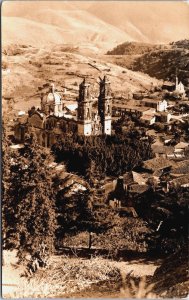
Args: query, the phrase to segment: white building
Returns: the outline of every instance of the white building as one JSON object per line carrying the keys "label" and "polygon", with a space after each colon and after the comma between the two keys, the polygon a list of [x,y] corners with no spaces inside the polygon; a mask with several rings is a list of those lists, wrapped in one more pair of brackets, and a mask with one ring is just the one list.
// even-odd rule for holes
{"label": "white building", "polygon": [[181,95],[183,95],[184,98],[186,95],[185,88],[182,82],[180,81],[179,83],[178,78],[177,76],[176,78],[176,82],[175,91]]}
{"label": "white building", "polygon": [[143,106],[150,107],[156,109],[157,112],[162,112],[167,110],[167,107],[168,105],[166,100],[154,99],[150,99],[146,98],[148,99],[144,99],[141,101]]}

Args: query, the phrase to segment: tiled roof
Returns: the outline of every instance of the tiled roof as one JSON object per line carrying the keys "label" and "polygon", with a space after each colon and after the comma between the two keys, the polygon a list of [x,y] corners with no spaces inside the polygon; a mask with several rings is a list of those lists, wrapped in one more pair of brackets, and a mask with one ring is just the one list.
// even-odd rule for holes
{"label": "tiled roof", "polygon": [[136,185],[132,185],[130,190],[129,191],[129,192],[134,193],[141,194],[149,190],[149,186],[148,185],[144,185],[134,184]]}
{"label": "tiled roof", "polygon": [[142,174],[132,171],[133,178],[134,182],[138,182],[136,183],[143,185],[146,183],[147,179],[148,178],[144,178],[144,176]]}
{"label": "tiled roof", "polygon": [[189,160],[183,160],[185,161],[178,162],[174,168],[172,168],[171,173],[174,174],[189,174]]}
{"label": "tiled roof", "polygon": [[124,184],[128,184],[127,185],[134,182],[132,172],[126,172],[123,176],[123,180]]}
{"label": "tiled roof", "polygon": [[145,178],[142,174],[132,171],[130,172],[128,172],[123,175],[123,180],[124,184],[129,185],[127,184],[135,183],[143,185],[146,183],[147,179],[148,178]]}
{"label": "tiled roof", "polygon": [[176,186],[180,186],[184,185],[189,184],[189,174],[187,174],[178,178],[173,179],[170,183],[175,185]]}
{"label": "tiled roof", "polygon": [[144,106],[138,106],[130,104],[129,105],[127,104],[117,104],[112,107],[116,108],[120,109],[119,108],[123,109],[134,110],[142,112],[145,111],[149,110],[149,108]]}
{"label": "tiled roof", "polygon": [[170,82],[168,81],[164,81],[163,84],[164,87],[165,85],[168,86],[175,86],[175,83]]}
{"label": "tiled roof", "polygon": [[164,158],[160,157],[156,158],[154,158],[143,162],[143,164],[144,168],[145,168],[152,171],[163,169],[169,167],[170,167],[174,164],[172,162]]}
{"label": "tiled roof", "polygon": [[170,146],[158,145],[152,145],[152,149],[154,153],[163,154],[172,154],[174,151],[174,147]]}
{"label": "tiled roof", "polygon": [[146,100],[146,98],[142,100],[142,102],[149,103],[158,104],[158,102],[161,102],[165,100],[160,99],[149,99],[147,98]]}
{"label": "tiled roof", "polygon": [[154,115],[146,115],[146,114],[139,119],[144,120],[152,120],[154,117]]}
{"label": "tiled roof", "polygon": [[189,143],[182,142],[178,143],[175,147],[175,149],[184,149],[189,146]]}

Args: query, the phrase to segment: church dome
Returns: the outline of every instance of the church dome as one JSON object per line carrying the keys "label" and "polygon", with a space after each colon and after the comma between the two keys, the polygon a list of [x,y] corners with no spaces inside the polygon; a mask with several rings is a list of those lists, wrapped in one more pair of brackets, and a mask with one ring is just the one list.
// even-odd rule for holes
{"label": "church dome", "polygon": [[54,102],[56,104],[61,104],[61,97],[58,93],[54,92],[50,92],[47,96],[47,102]]}
{"label": "church dome", "polygon": [[61,97],[56,91],[55,93],[55,89],[54,84],[51,84],[51,89],[47,96],[46,100],[47,104],[49,102],[54,102],[55,106],[57,104],[61,104]]}

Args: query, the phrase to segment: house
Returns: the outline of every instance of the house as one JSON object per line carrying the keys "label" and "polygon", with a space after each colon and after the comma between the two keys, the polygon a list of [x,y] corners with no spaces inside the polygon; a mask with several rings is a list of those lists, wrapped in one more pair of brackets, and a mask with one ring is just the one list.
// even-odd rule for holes
{"label": "house", "polygon": [[171,168],[174,164],[175,163],[165,158],[161,157],[157,157],[143,162],[143,169],[151,173],[153,173],[158,170],[161,170],[167,173],[168,172],[170,172]]}
{"label": "house", "polygon": [[149,186],[146,184],[148,180],[148,174],[141,174],[137,172],[132,171],[128,172],[127,172],[118,178],[116,186],[113,192],[111,192],[108,196],[109,203],[112,207],[112,205],[116,207],[132,207],[133,203],[132,199],[139,195],[144,193],[149,190]]}
{"label": "house", "polygon": [[141,103],[142,105],[147,107],[154,108],[157,112],[161,112],[166,111],[168,105],[166,100],[154,99],[150,99],[146,98],[142,100]]}
{"label": "house", "polygon": [[153,144],[152,147],[151,147],[156,157],[162,157],[167,158],[167,155],[173,154],[174,152],[174,147],[170,146],[166,146],[162,144],[158,143],[159,144]]}
{"label": "house", "polygon": [[174,153],[177,158],[182,158],[186,157],[189,153],[189,143],[183,142],[181,142],[177,144],[174,148]]}
{"label": "house", "polygon": [[141,117],[147,114],[151,114],[155,113],[155,109],[151,108],[149,110],[149,108],[144,106],[140,106],[130,103],[125,104],[121,104],[117,103],[119,104],[114,105],[112,109],[114,117],[115,116],[123,116],[127,114],[135,115],[140,118]]}
{"label": "house", "polygon": [[149,192],[150,186],[147,184],[143,185],[137,184],[135,184],[131,186],[129,190],[129,193],[130,197],[135,198],[135,197],[143,194],[147,192],[148,190]]}
{"label": "house", "polygon": [[106,196],[110,193],[114,191],[117,183],[117,179],[109,177],[107,177],[104,182],[104,186],[103,184],[102,189],[104,189],[105,195]]}
{"label": "house", "polygon": [[158,122],[165,123],[169,123],[171,119],[172,115],[168,112],[162,111],[163,112],[159,112],[155,114],[156,118],[157,123]]}
{"label": "house", "polygon": [[[144,98],[144,94],[141,92],[137,92],[133,93],[133,99],[138,100],[142,100]],[[147,96],[147,95],[146,94],[146,96]]]}
{"label": "house", "polygon": [[176,178],[182,176],[189,174],[189,160],[185,160],[177,162],[177,163],[171,170],[170,176],[171,174],[171,176]]}
{"label": "house", "polygon": [[175,83],[170,82],[168,81],[164,81],[162,87],[163,90],[168,90],[166,91],[173,92],[175,89]]}
{"label": "house", "polygon": [[186,174],[186,175],[176,178],[168,182],[168,187],[169,189],[174,188],[182,187],[183,188],[189,188],[189,174]]}
{"label": "house", "polygon": [[156,121],[156,117],[154,115],[150,114],[144,114],[140,119],[143,124],[144,122],[144,124],[149,126],[154,124]]}
{"label": "house", "polygon": [[65,172],[66,171],[61,171],[63,172],[58,172],[57,178],[58,178],[59,187],[59,191],[64,191],[64,196],[65,198],[69,198],[75,195],[79,192],[83,192],[89,190],[89,184],[84,180],[80,177],[74,174]]}
{"label": "house", "polygon": [[185,88],[182,82],[180,80],[180,83],[177,76],[176,78],[176,83],[175,90],[176,92],[184,97],[186,96],[186,93]]}
{"label": "house", "polygon": [[132,185],[138,184],[139,185],[145,185],[147,181],[146,174],[139,173],[137,172],[131,171],[129,172],[125,172],[127,173],[123,174],[122,178],[123,182],[123,186],[126,191],[130,190]]}
{"label": "house", "polygon": [[189,145],[189,143],[183,142],[178,143],[175,147],[175,152],[184,152],[188,149]]}

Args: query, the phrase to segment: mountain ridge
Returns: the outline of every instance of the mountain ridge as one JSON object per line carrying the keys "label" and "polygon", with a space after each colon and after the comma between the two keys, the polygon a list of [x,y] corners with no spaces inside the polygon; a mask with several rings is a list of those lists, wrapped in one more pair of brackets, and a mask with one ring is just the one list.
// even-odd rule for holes
{"label": "mountain ridge", "polygon": [[[126,41],[134,41],[154,43],[165,43],[189,37],[189,5],[179,2],[176,3],[165,1],[163,3],[141,2],[132,1],[128,2],[118,1],[114,2],[108,1],[104,1],[100,2],[92,1],[86,4],[80,1],[35,1],[22,2],[20,1],[8,1],[2,3],[2,16],[7,19],[4,24],[2,20],[3,38],[3,43],[15,43],[18,35],[21,42],[26,44],[28,38],[34,45],[36,40],[38,46],[43,39],[44,45],[52,43],[70,43],[72,38],[73,42],[83,43],[88,42],[97,46],[102,51],[107,50],[119,43]],[[29,28],[29,20],[37,23],[31,23],[31,28]],[[64,39],[60,37],[63,31],[65,35]],[[48,35],[45,26],[50,30]],[[47,26],[57,26],[54,29]],[[41,34],[35,32],[38,30]],[[27,31],[24,27],[27,26]]]}

